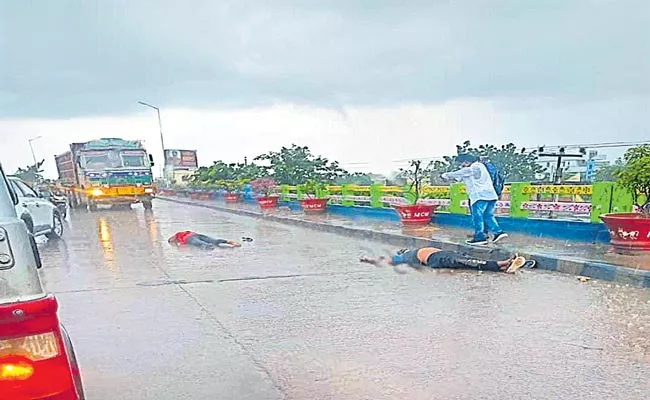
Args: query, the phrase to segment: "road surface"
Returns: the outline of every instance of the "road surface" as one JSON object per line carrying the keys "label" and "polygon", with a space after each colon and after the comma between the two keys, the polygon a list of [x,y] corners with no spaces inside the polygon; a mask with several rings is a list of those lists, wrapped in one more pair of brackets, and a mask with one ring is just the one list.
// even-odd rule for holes
{"label": "road surface", "polygon": [[[73,212],[63,241],[45,243],[41,246],[46,287],[59,295],[61,316],[75,343],[89,400],[182,399],[645,399],[650,391],[650,291],[616,286],[603,282],[580,283],[573,277],[536,271],[514,276],[496,273],[436,272],[399,274],[357,263],[359,255],[377,255],[390,249],[385,246],[291,226],[157,200],[151,213],[137,207],[129,211]],[[171,248],[165,239],[177,231],[188,229],[236,240],[248,235],[256,240],[242,248],[204,252]]]}

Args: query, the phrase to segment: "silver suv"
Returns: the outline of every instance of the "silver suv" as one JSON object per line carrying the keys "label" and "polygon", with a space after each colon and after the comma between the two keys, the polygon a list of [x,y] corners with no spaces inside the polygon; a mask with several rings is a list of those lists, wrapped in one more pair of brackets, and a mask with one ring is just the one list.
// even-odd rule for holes
{"label": "silver suv", "polygon": [[26,183],[17,177],[9,176],[8,181],[12,190],[17,196],[19,201],[16,205],[16,211],[18,215],[25,223],[31,233],[35,236],[44,235],[51,239],[59,239],[63,234],[63,226],[61,213],[58,207],[38,193]]}
{"label": "silver suv", "polygon": [[58,303],[55,296],[45,292],[38,271],[42,266],[35,240],[16,213],[16,207],[20,199],[13,191],[0,166],[0,398],[5,399],[52,399],[81,400],[85,399],[79,368],[71,340],[58,318]]}

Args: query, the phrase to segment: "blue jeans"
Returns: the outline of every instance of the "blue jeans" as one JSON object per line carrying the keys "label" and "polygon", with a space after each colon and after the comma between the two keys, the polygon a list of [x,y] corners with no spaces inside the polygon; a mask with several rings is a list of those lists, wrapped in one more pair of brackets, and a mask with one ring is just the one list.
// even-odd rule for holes
{"label": "blue jeans", "polygon": [[221,244],[227,243],[222,239],[218,239],[210,237],[206,235],[200,234],[194,234],[187,238],[186,244],[192,246],[199,247],[205,249],[212,249]]}
{"label": "blue jeans", "polygon": [[483,200],[478,200],[473,202],[471,206],[473,226],[474,226],[474,240],[481,241],[486,240],[486,236],[485,233],[486,229],[496,235],[504,232],[500,227],[494,215],[494,212],[496,204],[496,200],[489,201]]}
{"label": "blue jeans", "polygon": [[[470,200],[469,205],[469,209],[470,213],[474,214],[473,213],[472,204]],[[485,236],[487,237],[488,233],[489,233],[487,228],[485,228],[484,231]]]}

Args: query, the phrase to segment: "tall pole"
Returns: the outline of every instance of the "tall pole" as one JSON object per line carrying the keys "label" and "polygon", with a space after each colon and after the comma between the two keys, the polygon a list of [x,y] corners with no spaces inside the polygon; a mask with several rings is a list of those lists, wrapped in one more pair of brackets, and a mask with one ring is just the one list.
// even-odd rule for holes
{"label": "tall pole", "polygon": [[165,149],[163,133],[162,126],[160,110],[159,108],[156,108],[159,126],[160,139],[163,152],[163,158]]}
{"label": "tall pole", "polygon": [[161,175],[161,177],[163,180],[165,179],[164,174],[165,150],[164,139],[161,119],[160,109],[157,107],[147,103],[140,101],[137,102],[142,105],[153,109],[156,110],[159,125],[159,129],[160,139],[162,150]]}
{"label": "tall pole", "polygon": [[557,159],[556,166],[552,180],[554,184],[560,184],[562,180],[562,175],[563,170],[562,165],[562,158],[582,158],[584,154],[569,154],[565,153],[564,147],[563,149],[562,147],[558,153],[545,153],[541,152],[537,155],[540,157],[552,157]]}
{"label": "tall pole", "polygon": [[41,136],[39,136],[32,138],[28,139],[29,146],[30,148],[34,163],[35,166],[38,162],[35,155],[32,142],[41,138]]}

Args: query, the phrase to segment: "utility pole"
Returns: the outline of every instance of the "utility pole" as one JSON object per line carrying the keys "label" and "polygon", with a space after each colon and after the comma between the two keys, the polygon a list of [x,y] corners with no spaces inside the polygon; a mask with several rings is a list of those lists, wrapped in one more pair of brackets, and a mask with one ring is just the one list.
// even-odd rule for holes
{"label": "utility pole", "polygon": [[163,133],[161,119],[160,109],[157,107],[147,103],[140,101],[138,101],[139,104],[153,109],[156,110],[157,114],[158,122],[159,126],[160,140],[162,149],[161,168],[161,177],[163,180],[165,179],[164,174],[165,153],[165,149]]}
{"label": "utility pole", "polygon": [[32,156],[33,157],[34,165],[38,164],[33,147],[33,146],[32,142],[41,138],[42,138],[42,136],[39,136],[35,137],[28,139],[28,141]]}
{"label": "utility pole", "polygon": [[538,152],[539,150],[538,157],[552,157],[557,158],[556,167],[554,173],[553,179],[553,183],[560,184],[562,179],[562,158],[582,158],[586,154],[586,150],[584,148],[580,148],[580,154],[567,154],[564,147],[561,147],[557,153],[544,153],[544,147],[539,147]]}

